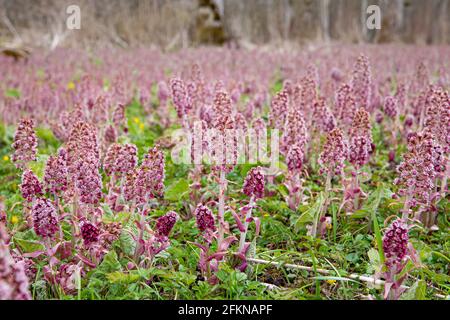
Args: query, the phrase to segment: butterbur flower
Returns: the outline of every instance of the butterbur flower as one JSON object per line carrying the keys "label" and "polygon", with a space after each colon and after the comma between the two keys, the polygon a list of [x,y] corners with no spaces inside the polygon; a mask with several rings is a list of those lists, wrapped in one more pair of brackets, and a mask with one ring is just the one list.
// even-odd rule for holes
{"label": "butterbur flower", "polygon": [[313,122],[317,124],[316,125],[320,131],[326,132],[330,132],[336,126],[336,122],[334,116],[326,106],[325,103],[325,98],[321,97],[319,98],[318,98],[314,104],[313,115]]}
{"label": "butterbur flower", "polygon": [[218,91],[214,98],[214,110],[215,116],[213,122],[213,127],[222,132],[228,129],[233,129],[235,125],[234,123],[234,119],[232,115],[233,111],[232,104],[231,100],[228,94],[224,91]]}
{"label": "butterbur flower", "polygon": [[437,175],[437,169],[442,170],[443,160],[431,133],[426,131],[418,133],[410,133],[408,139],[408,151],[403,156],[403,160],[397,168],[398,176],[394,181],[395,184],[400,186],[399,194],[408,196],[406,203],[407,207],[414,206],[417,204],[428,205],[431,199],[431,196],[435,186],[434,182]]}
{"label": "butterbur flower", "polygon": [[57,156],[50,156],[46,164],[44,175],[44,180],[46,192],[56,194],[67,190],[68,182],[68,173],[66,157],[67,156],[66,152],[64,148],[60,148]]}
{"label": "butterbur flower", "polygon": [[212,232],[216,230],[215,221],[213,214],[209,208],[201,204],[199,204],[196,209],[194,214],[196,218],[197,227],[198,227],[201,232],[212,231]]}
{"label": "butterbur flower", "polygon": [[117,139],[117,130],[112,125],[108,125],[105,130],[104,135],[104,139],[107,144],[109,144],[114,143]]}
{"label": "butterbur flower", "polygon": [[23,173],[22,178],[22,182],[20,186],[21,191],[22,195],[23,198],[30,202],[36,197],[42,196],[42,188],[41,184],[35,174],[30,170],[25,170]]}
{"label": "butterbur flower", "polygon": [[126,201],[131,201],[135,199],[135,186],[136,180],[138,173],[138,169],[136,168],[129,173],[125,176],[125,180],[124,182],[123,189],[124,197]]}
{"label": "butterbur flower", "polygon": [[300,145],[303,149],[307,145],[308,139],[308,130],[305,121],[301,112],[298,108],[292,106],[289,110],[284,128],[284,132],[282,136],[282,142],[281,149],[285,155],[291,146],[295,144]]}
{"label": "butterbur flower", "polygon": [[150,148],[148,152],[145,156],[142,165],[138,170],[134,186],[135,190],[135,196],[139,203],[143,204],[151,198],[158,197],[162,197],[164,192],[164,180],[165,176],[164,161],[164,155],[157,145],[153,148]]}
{"label": "butterbur flower", "polygon": [[354,67],[352,80],[351,84],[353,93],[355,98],[355,102],[358,107],[361,107],[367,110],[369,106],[370,97],[371,81],[371,75],[369,62],[367,57],[361,54],[358,59]]}
{"label": "butterbur flower", "polygon": [[34,131],[34,121],[31,119],[22,119],[20,121],[14,137],[14,142],[12,145],[14,152],[12,156],[12,160],[17,168],[24,168],[28,162],[36,160],[37,148],[37,139],[36,135]]}
{"label": "butterbur flower", "polygon": [[117,163],[117,159],[119,154],[121,150],[121,145],[117,143],[112,143],[109,147],[106,153],[103,163],[103,168],[106,174],[109,175],[118,171]]}
{"label": "butterbur flower", "polygon": [[100,158],[100,154],[98,146],[96,128],[88,123],[84,122],[77,122],[73,128],[70,135],[66,146],[67,156],[67,164],[69,172],[72,178],[77,176],[78,171],[80,162],[87,158],[91,158],[96,160],[98,162]]}
{"label": "butterbur flower", "polygon": [[104,160],[103,167],[105,171],[108,175],[115,174],[126,174],[132,171],[136,167],[137,163],[137,147],[131,144],[119,145],[121,144],[114,143],[109,147]]}
{"label": "butterbur flower", "polygon": [[76,181],[75,185],[78,191],[79,196],[82,203],[89,204],[97,204],[100,200],[102,196],[102,180],[99,171],[99,163],[97,159],[92,155],[88,155],[85,159],[77,162],[77,170]]}
{"label": "butterbur flower", "polygon": [[415,263],[417,263],[417,259],[414,248],[412,246],[409,242],[409,238],[408,234],[409,228],[403,220],[397,219],[388,227],[383,237],[383,249],[385,257],[385,263],[386,269],[384,273],[385,281],[385,290],[384,297],[385,299],[396,300],[400,298],[400,296],[405,290],[402,284],[407,277],[407,273],[402,275],[403,270],[408,260],[410,259]]}
{"label": "butterbur flower", "polygon": [[156,224],[155,229],[157,236],[161,238],[165,238],[168,237],[176,222],[178,218],[177,212],[171,211],[158,218]]}
{"label": "butterbur flower", "polygon": [[269,118],[269,122],[272,127],[278,129],[283,129],[285,123],[286,117],[288,110],[288,96],[287,91],[283,90],[278,93],[273,98],[271,102]]}
{"label": "butterbur flower", "polygon": [[169,90],[167,85],[166,82],[162,81],[158,82],[158,98],[160,102],[161,105],[165,105],[165,103],[169,97]]}
{"label": "butterbur flower", "polygon": [[116,128],[124,127],[124,129],[126,125],[125,106],[125,105],[121,103],[120,102],[114,110],[112,116],[112,120]]}
{"label": "butterbur flower", "polygon": [[350,139],[348,151],[348,158],[349,162],[353,164],[355,167],[360,168],[369,161],[370,156],[372,148],[372,141],[369,137],[365,136],[352,136]]}
{"label": "butterbur flower", "polygon": [[370,116],[368,112],[363,108],[362,107],[357,110],[357,111],[354,116],[352,123],[352,125],[349,131],[349,134],[355,136],[359,135],[363,135],[367,136],[371,135],[371,131]]}
{"label": "butterbur flower", "polygon": [[173,103],[177,111],[178,118],[182,118],[189,113],[192,108],[192,102],[186,86],[182,80],[178,78],[175,78],[170,81],[170,86]]}
{"label": "butterbur flower", "polygon": [[431,87],[430,90],[431,91],[428,97],[426,102],[425,117],[425,126],[435,137],[443,149],[444,148],[448,153],[450,149],[450,98],[448,92],[439,87]]}
{"label": "butterbur flower", "polygon": [[7,238],[6,229],[2,223],[0,223],[0,300],[31,300],[31,295],[29,291],[29,281],[26,275],[23,261],[15,262],[10,253],[7,243],[8,242]]}
{"label": "butterbur flower", "polygon": [[82,221],[80,224],[80,228],[82,239],[83,237],[84,245],[87,246],[87,247],[94,243],[97,243],[99,239],[100,233],[100,229],[90,222],[86,221]]}
{"label": "butterbur flower", "polygon": [[357,110],[357,106],[354,97],[352,93],[351,88],[348,84],[344,84],[336,91],[335,100],[335,111],[337,115],[338,120],[342,122],[345,125],[350,125]]}
{"label": "butterbur flower", "polygon": [[331,71],[331,77],[334,81],[339,82],[341,82],[343,80],[344,76],[341,70],[336,68],[333,68]]}
{"label": "butterbur flower", "polygon": [[214,131],[209,131],[212,135],[210,149],[211,156],[215,165],[214,169],[217,169],[226,171],[230,171],[237,161],[238,153],[238,140],[236,126],[236,122],[233,113],[233,109],[230,97],[225,91],[219,90],[216,94],[214,100],[214,112],[215,116],[213,122]]}
{"label": "butterbur flower", "polygon": [[137,156],[137,148],[135,145],[131,144],[126,144],[124,145],[123,145],[118,155],[117,160],[117,164],[118,172],[122,174],[126,174],[130,172],[136,167],[138,159]]}
{"label": "butterbur flower", "polygon": [[354,117],[352,125],[349,132],[350,137],[348,154],[348,158],[349,162],[353,164],[357,168],[359,168],[368,162],[369,160],[372,149],[372,143],[371,126],[368,112],[364,108],[360,108]]}
{"label": "butterbur flower", "polygon": [[338,127],[329,133],[326,140],[323,150],[319,157],[318,162],[322,168],[321,167],[321,172],[326,172],[332,175],[334,174],[339,175],[341,174],[344,166],[344,161],[347,155],[347,145],[342,132]]}
{"label": "butterbur flower", "polygon": [[288,169],[291,173],[297,173],[301,171],[303,163],[303,157],[304,157],[302,145],[296,144],[290,148],[286,158],[286,162]]}
{"label": "butterbur flower", "polygon": [[248,172],[244,182],[243,188],[242,192],[248,196],[248,197],[263,198],[264,196],[264,188],[265,184],[264,175],[260,166],[255,168],[253,168]]}
{"label": "butterbur flower", "polygon": [[37,198],[32,208],[31,213],[33,221],[34,231],[35,229],[36,234],[44,238],[52,238],[59,228],[58,221],[57,211],[56,209],[50,200],[43,198]]}
{"label": "butterbur flower", "polygon": [[408,234],[408,227],[402,220],[398,219],[392,223],[386,231],[383,238],[383,249],[385,256],[385,262],[388,268],[395,268],[400,266],[405,260],[408,254],[408,243],[409,239]]}
{"label": "butterbur flower", "polygon": [[393,119],[397,116],[398,112],[398,102],[396,98],[391,96],[387,96],[389,97],[386,97],[384,102],[383,109],[384,113],[389,117]]}

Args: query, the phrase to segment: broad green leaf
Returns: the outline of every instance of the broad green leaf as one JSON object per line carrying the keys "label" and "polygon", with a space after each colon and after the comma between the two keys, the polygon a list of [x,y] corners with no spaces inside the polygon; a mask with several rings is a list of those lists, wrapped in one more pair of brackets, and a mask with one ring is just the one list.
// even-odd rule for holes
{"label": "broad green leaf", "polygon": [[169,185],[165,192],[165,199],[171,201],[178,201],[182,199],[188,194],[189,190],[189,184],[187,180],[183,178],[181,179],[176,180]]}
{"label": "broad green leaf", "polygon": [[20,248],[22,252],[27,253],[38,251],[41,251],[45,249],[44,245],[36,241],[32,240],[27,240],[15,237],[14,238],[14,243]]}
{"label": "broad green leaf", "polygon": [[323,191],[318,195],[317,199],[313,205],[307,210],[299,216],[294,225],[296,232],[298,232],[303,224],[313,222],[317,214],[319,214],[319,213],[322,208],[324,204],[325,199]]}
{"label": "broad green leaf", "polygon": [[16,98],[20,98],[21,96],[21,94],[19,90],[17,89],[11,88],[13,89],[7,89],[5,93],[5,97]]}
{"label": "broad green leaf", "polygon": [[425,300],[426,298],[426,283],[422,280],[418,280],[406,291],[401,295],[400,300]]}
{"label": "broad green leaf", "polygon": [[140,275],[134,272],[124,273],[126,272],[117,271],[112,273],[108,273],[106,276],[108,280],[112,283],[131,283],[136,281],[140,279]]}

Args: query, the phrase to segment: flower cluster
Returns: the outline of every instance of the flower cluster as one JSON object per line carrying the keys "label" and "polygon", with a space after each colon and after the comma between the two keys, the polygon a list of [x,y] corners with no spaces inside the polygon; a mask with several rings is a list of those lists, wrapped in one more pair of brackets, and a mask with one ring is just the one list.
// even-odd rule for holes
{"label": "flower cluster", "polygon": [[123,129],[126,133],[127,128],[126,127],[125,105],[123,103],[119,103],[114,110],[112,116],[112,121],[116,128],[123,128]]}
{"label": "flower cluster", "polygon": [[383,110],[385,114],[389,117],[393,119],[397,116],[398,112],[398,102],[396,98],[392,96],[387,96],[384,101]]}
{"label": "flower cluster", "polygon": [[335,100],[335,112],[339,121],[340,121],[345,125],[349,126],[352,122],[355,114],[357,110],[357,106],[354,97],[352,93],[351,88],[348,84],[344,84],[336,91]]}
{"label": "flower cluster", "polygon": [[352,126],[350,130],[350,138],[348,154],[348,158],[349,162],[353,164],[357,168],[361,167],[369,161],[371,151],[372,151],[372,142],[371,127],[368,112],[364,108],[360,108],[356,114],[353,120]]}
{"label": "flower cluster", "polygon": [[80,224],[80,230],[82,238],[83,238],[84,244],[87,247],[94,243],[97,243],[99,239],[100,233],[100,229],[92,223],[84,220]]}
{"label": "flower cluster", "polygon": [[385,262],[388,268],[394,268],[401,265],[404,261],[408,254],[408,243],[409,239],[408,234],[408,227],[402,220],[398,219],[392,223],[386,231],[383,238],[383,249],[385,256]]}
{"label": "flower cluster", "polygon": [[113,174],[113,173],[122,175],[123,174],[128,174],[135,168],[137,164],[137,147],[132,144],[119,145],[121,144],[114,143],[109,147],[104,160],[103,165],[105,172],[109,175]]}
{"label": "flower cluster", "polygon": [[316,101],[313,106],[313,120],[319,130],[325,132],[329,132],[334,129],[336,125],[336,121],[334,116],[332,112],[327,108],[325,102],[325,98],[319,97]]}
{"label": "flower cluster", "polygon": [[308,130],[304,119],[302,113],[299,108],[292,106],[289,110],[289,112],[287,116],[283,134],[282,139],[281,151],[285,154],[289,151],[289,149],[292,145],[297,144],[304,148],[306,147],[308,140]]}
{"label": "flower cluster", "polygon": [[289,172],[293,173],[297,173],[301,171],[303,164],[303,156],[304,158],[303,148],[300,144],[296,144],[292,146],[291,147],[286,157],[286,162]]}
{"label": "flower cluster", "polygon": [[57,194],[66,191],[68,186],[68,178],[67,159],[67,154],[65,148],[59,148],[57,156],[50,156],[46,164],[44,175],[44,180],[46,192]]}
{"label": "flower cluster", "polygon": [[83,160],[77,162],[76,171],[76,178],[75,185],[81,202],[87,204],[98,204],[102,196],[102,180],[101,176],[99,172],[99,161],[92,154],[88,154]]}
{"label": "flower cluster", "polygon": [[450,97],[447,91],[445,91],[440,87],[431,87],[431,93],[426,101],[425,118],[425,126],[435,137],[441,146],[447,153],[450,152],[450,105]]}
{"label": "flower cluster", "polygon": [[155,230],[158,238],[164,238],[168,237],[175,224],[178,219],[178,216],[176,212],[172,211],[171,211],[158,218],[155,226]]}
{"label": "flower cluster", "polygon": [[352,89],[355,99],[356,106],[368,109],[369,105],[371,89],[371,75],[369,62],[367,57],[361,54],[358,58],[356,63],[354,67],[352,81],[351,83]]}
{"label": "flower cluster", "polygon": [[215,130],[209,130],[211,142],[210,155],[216,165],[215,169],[230,171],[235,163],[236,164],[238,156],[238,140],[236,127],[236,123],[231,100],[229,96],[225,91],[220,90],[216,92],[214,100],[214,115],[213,126]]}
{"label": "flower cluster", "polygon": [[37,198],[32,208],[31,213],[33,221],[34,231],[35,229],[36,234],[44,238],[52,238],[59,229],[58,220],[57,210],[56,209],[50,200],[42,198]]}
{"label": "flower cluster", "polygon": [[134,182],[134,197],[138,203],[143,204],[149,200],[149,199],[162,196],[164,191],[164,180],[165,176],[164,163],[164,155],[157,145],[154,148],[150,148],[148,152],[145,156],[142,165],[138,169],[136,178]]}
{"label": "flower cluster", "polygon": [[183,116],[187,115],[192,108],[193,107],[191,99],[185,84],[180,78],[175,78],[170,81],[170,87],[172,96],[172,100],[175,107],[177,111],[178,118],[183,118]]}
{"label": "flower cluster", "polygon": [[326,140],[323,150],[319,157],[318,161],[321,167],[321,172],[326,172],[332,175],[334,174],[339,175],[341,174],[344,166],[344,161],[348,153],[347,146],[344,136],[342,132],[338,127],[329,133]]}
{"label": "flower cluster", "polygon": [[286,117],[288,110],[288,95],[286,91],[282,90],[276,94],[273,98],[271,102],[269,118],[269,122],[272,127],[281,130],[284,128]]}
{"label": "flower cluster", "polygon": [[213,215],[210,209],[207,207],[201,204],[199,204],[195,210],[195,214],[197,225],[200,231],[204,231],[209,230],[215,231],[216,227],[215,226],[215,220]]}
{"label": "flower cluster", "polygon": [[104,133],[104,141],[108,144],[114,143],[117,139],[117,131],[113,125],[108,125],[105,130]]}
{"label": "flower cluster", "polygon": [[25,170],[23,173],[22,178],[22,182],[20,186],[21,191],[22,195],[23,198],[30,202],[36,197],[42,196],[43,189],[41,184],[35,174],[30,170]]}
{"label": "flower cluster", "polygon": [[4,225],[0,222],[0,300],[31,300],[31,295],[28,287],[29,285],[29,281],[26,275],[23,261],[15,262],[10,253],[7,243],[7,237]]}
{"label": "flower cluster", "polygon": [[441,153],[435,142],[431,133],[426,131],[417,133],[411,133],[408,138],[408,152],[403,155],[403,160],[397,168],[398,176],[394,181],[395,184],[400,186],[399,194],[408,196],[407,205],[413,207],[418,204],[423,205],[428,205],[431,199],[435,184],[435,180],[437,173],[437,169],[442,170],[443,162]]}
{"label": "flower cluster", "polygon": [[264,196],[264,188],[265,184],[264,175],[260,166],[255,168],[253,168],[248,172],[244,182],[243,188],[242,192],[248,196],[248,197],[263,198]]}
{"label": "flower cluster", "polygon": [[24,168],[28,162],[36,160],[37,148],[37,139],[36,135],[34,131],[34,121],[31,119],[21,119],[18,127],[15,134],[14,138],[14,142],[12,145],[14,152],[12,156],[12,160],[15,164],[17,168]]}

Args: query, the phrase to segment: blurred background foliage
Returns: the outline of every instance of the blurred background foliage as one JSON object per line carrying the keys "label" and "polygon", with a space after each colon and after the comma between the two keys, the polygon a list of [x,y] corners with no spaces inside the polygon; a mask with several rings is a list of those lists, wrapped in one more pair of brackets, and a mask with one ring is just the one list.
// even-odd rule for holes
{"label": "blurred background foliage", "polygon": [[[257,45],[319,45],[330,42],[336,43],[358,43],[365,42],[374,43],[397,42],[424,44],[448,44],[450,40],[450,0],[245,0],[52,0],[0,0],[0,46],[4,48],[32,48],[37,47],[53,49],[59,46],[73,46],[86,48],[110,46],[129,47],[154,46],[166,51],[207,44],[225,44],[229,46],[250,47]],[[365,26],[367,5],[380,5],[382,25],[381,30],[368,30]],[[72,4],[79,5],[81,10],[81,30],[66,29],[67,6]]]}

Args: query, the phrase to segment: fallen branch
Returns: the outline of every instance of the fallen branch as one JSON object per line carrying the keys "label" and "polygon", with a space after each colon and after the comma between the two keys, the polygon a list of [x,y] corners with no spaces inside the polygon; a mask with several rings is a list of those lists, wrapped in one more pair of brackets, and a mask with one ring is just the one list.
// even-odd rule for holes
{"label": "fallen branch", "polygon": [[[259,264],[267,264],[275,266],[284,266],[288,268],[307,271],[320,273],[326,275],[333,273],[329,270],[323,269],[315,269],[312,267],[305,266],[287,263],[277,262],[254,258],[247,258],[247,261]],[[358,280],[375,285],[378,289],[380,286],[384,286],[385,282],[384,280],[378,279],[371,277],[352,273],[352,274],[346,276],[346,277],[354,280]],[[446,296],[438,294],[434,294],[436,298],[446,299],[450,299],[450,296]],[[409,289],[409,286],[401,286],[405,289]]]}

